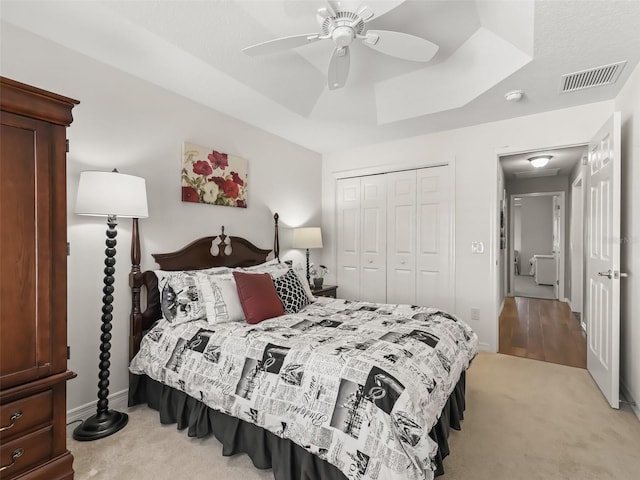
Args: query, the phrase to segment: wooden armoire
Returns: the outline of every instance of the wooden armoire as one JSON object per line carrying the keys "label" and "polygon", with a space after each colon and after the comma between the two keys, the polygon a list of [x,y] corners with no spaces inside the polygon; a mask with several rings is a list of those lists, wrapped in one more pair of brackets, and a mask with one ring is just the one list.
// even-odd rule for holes
{"label": "wooden armoire", "polygon": [[0,104],[1,108],[0,157],[0,480],[68,480],[73,478],[73,458],[66,446],[66,382],[76,375],[67,369],[67,280],[66,233],[67,229],[66,188],[66,127],[72,123],[72,109],[78,101],[0,77]]}

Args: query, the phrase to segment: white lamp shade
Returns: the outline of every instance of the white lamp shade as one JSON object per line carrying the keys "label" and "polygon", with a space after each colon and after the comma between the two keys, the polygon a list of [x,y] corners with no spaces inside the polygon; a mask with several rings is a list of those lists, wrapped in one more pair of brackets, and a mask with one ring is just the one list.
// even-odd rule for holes
{"label": "white lamp shade", "polygon": [[302,228],[295,228],[293,231],[293,248],[301,248],[306,249],[319,248],[323,247],[321,231],[321,227],[306,227]]}
{"label": "white lamp shade", "polygon": [[77,195],[75,213],[80,215],[99,216],[105,216],[114,215],[119,217],[142,218],[148,217],[148,210],[145,178],[114,172],[92,171],[81,172]]}

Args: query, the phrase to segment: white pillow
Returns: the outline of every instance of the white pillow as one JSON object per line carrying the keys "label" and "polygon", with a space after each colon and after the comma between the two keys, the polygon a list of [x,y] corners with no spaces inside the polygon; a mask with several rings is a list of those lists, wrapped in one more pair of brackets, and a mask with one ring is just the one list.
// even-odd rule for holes
{"label": "white pillow", "polygon": [[314,302],[314,296],[312,292],[308,281],[306,277],[306,266],[299,264],[293,264],[293,270],[296,275],[300,281],[310,302]]}
{"label": "white pillow", "polygon": [[233,268],[227,267],[221,266],[223,267],[213,267],[206,269],[198,270],[197,272],[206,274],[213,275],[228,273],[232,272]]}
{"label": "white pillow", "polygon": [[268,269],[271,267],[281,265],[283,264],[276,258],[273,259],[265,262],[264,263],[253,266],[247,267],[242,267],[241,270],[246,271],[259,271],[263,274],[263,269]]}
{"label": "white pillow", "polygon": [[[242,270],[257,273],[269,273],[273,279],[277,279],[286,274],[289,267],[288,263],[280,262],[276,259],[251,267],[247,267]],[[310,286],[306,278],[306,267],[299,264],[293,264],[292,268],[298,279],[302,285],[310,303],[315,299],[311,291]]]}
{"label": "white pillow", "polygon": [[208,323],[212,325],[229,322],[244,321],[245,317],[237,291],[237,287],[233,275],[229,273],[219,274],[214,274],[198,273],[197,277],[201,292]]}

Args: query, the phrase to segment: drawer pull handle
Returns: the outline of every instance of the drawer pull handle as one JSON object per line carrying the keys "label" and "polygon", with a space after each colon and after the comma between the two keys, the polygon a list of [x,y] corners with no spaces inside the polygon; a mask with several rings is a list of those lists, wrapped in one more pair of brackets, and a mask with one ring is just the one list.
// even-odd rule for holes
{"label": "drawer pull handle", "polygon": [[23,416],[23,412],[20,410],[15,411],[10,417],[10,424],[6,426],[0,427],[0,432],[2,432],[10,429],[15,425],[15,421]]}
{"label": "drawer pull handle", "polygon": [[5,466],[0,467],[0,472],[4,471],[12,467],[17,463],[17,459],[23,455],[25,451],[21,448],[17,448],[13,453],[11,457],[12,459],[12,463]]}

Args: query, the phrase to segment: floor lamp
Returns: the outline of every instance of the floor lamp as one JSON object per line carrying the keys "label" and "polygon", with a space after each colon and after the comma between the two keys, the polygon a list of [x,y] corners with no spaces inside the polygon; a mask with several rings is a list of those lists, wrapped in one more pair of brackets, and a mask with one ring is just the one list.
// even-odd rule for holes
{"label": "floor lamp", "polygon": [[319,248],[323,247],[322,241],[321,228],[319,227],[303,227],[293,229],[293,248],[306,249],[306,275],[307,281],[310,285],[310,260],[309,262],[310,249]]}
{"label": "floor lamp", "polygon": [[107,217],[107,222],[103,296],[101,336],[97,409],[96,414],[90,417],[73,430],[73,439],[80,441],[90,441],[106,437],[122,429],[128,423],[128,414],[108,409],[110,355],[113,301],[117,226],[117,217],[130,217],[136,223],[138,218],[147,218],[148,214],[145,179],[138,177],[119,173],[115,170],[111,172],[91,171],[81,172],[78,190],[75,213],[79,215],[100,216]]}

